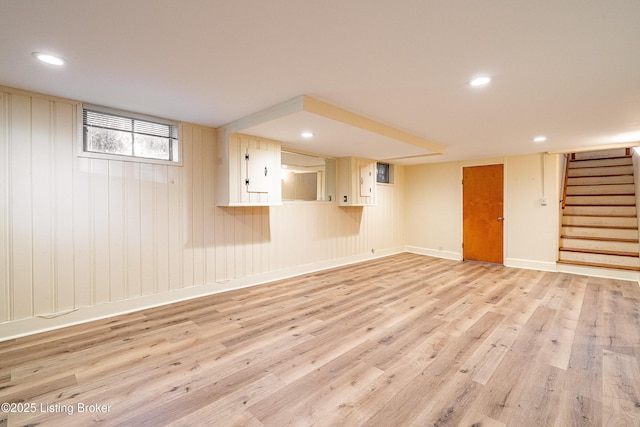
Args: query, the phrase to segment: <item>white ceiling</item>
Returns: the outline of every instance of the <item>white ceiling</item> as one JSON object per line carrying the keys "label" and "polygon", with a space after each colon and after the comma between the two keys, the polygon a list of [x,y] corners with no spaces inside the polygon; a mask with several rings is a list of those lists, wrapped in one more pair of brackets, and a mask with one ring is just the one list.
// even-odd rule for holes
{"label": "white ceiling", "polygon": [[[614,134],[640,130],[640,0],[547,0],[525,1],[497,0],[320,0],[233,0],[120,0],[98,1],[74,0],[0,0],[0,84],[117,108],[217,127],[303,94],[308,95],[447,147],[444,155],[414,159],[408,163],[520,154],[610,144]],[[35,51],[58,53],[69,62],[63,69],[40,64],[30,54]],[[467,85],[470,78],[483,72],[494,77],[491,86],[473,89]],[[531,141],[538,134],[548,135],[548,141],[541,144]],[[366,144],[346,139],[332,144]],[[359,153],[364,157],[375,144]],[[407,147],[395,146],[399,154]]]}
{"label": "white ceiling", "polygon": [[[288,147],[300,151],[311,151],[315,153],[334,157],[363,156],[379,160],[430,153],[430,151],[410,144],[390,139],[378,134],[362,130],[346,124],[303,111],[295,113],[261,124],[247,128],[241,132],[251,135],[261,136],[281,141]],[[311,140],[305,139],[301,135],[303,131],[313,131],[314,135]]]}

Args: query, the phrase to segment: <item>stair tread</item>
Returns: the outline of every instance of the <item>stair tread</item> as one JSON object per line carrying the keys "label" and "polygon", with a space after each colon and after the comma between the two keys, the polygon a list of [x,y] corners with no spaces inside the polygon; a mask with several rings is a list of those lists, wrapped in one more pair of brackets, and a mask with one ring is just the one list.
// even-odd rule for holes
{"label": "stair tread", "polygon": [[[640,258],[638,230],[635,194],[634,169],[632,158],[627,149],[626,154],[621,151],[606,153],[593,153],[594,157],[588,158],[570,159],[567,165],[568,173],[565,183],[565,204],[561,222],[562,230],[559,251],[559,258],[569,258],[569,260],[559,259],[558,263],[604,268],[639,271],[638,258]],[[584,236],[579,234],[594,234],[597,236]],[[606,237],[609,233],[620,237]]]}
{"label": "stair tread", "polygon": [[[612,186],[619,185],[617,186],[626,185],[633,185],[633,183],[624,183],[612,182],[594,183],[586,184],[582,183],[582,184],[578,183],[578,184],[573,183],[573,184],[568,182],[566,186],[578,186],[576,187],[583,186]],[[568,179],[570,180],[576,177],[569,177]]]}
{"label": "stair tread", "polygon": [[601,214],[563,214],[563,217],[588,217],[609,218],[637,218],[637,215],[623,215]]}
{"label": "stair tread", "polygon": [[567,202],[564,206],[578,206],[583,207],[590,206],[597,207],[599,206],[610,207],[612,208],[618,206],[631,207],[635,207],[635,204],[631,204],[627,203],[623,204],[616,204],[614,205],[610,203],[599,205],[594,205],[590,203],[571,203]]}
{"label": "stair tread", "polygon": [[[618,167],[622,167],[633,166],[631,162],[627,163],[615,164],[603,164],[583,165],[577,164],[578,161],[571,161],[569,165],[570,169],[580,169],[597,168]],[[609,159],[597,159],[599,160],[611,160]],[[596,159],[590,159],[591,162]],[[585,160],[580,160],[581,162],[585,162]]]}
{"label": "stair tread", "polygon": [[637,239],[629,239],[613,238],[597,237],[585,236],[565,235],[561,235],[560,238],[571,239],[589,240],[600,241],[622,242],[631,243],[637,243],[640,241]]}
{"label": "stair tread", "polygon": [[606,250],[592,249],[578,248],[564,247],[560,247],[559,250],[562,251],[576,252],[593,254],[606,255],[614,255],[618,256],[640,258],[640,253],[636,252],[618,251]]}
{"label": "stair tread", "polygon": [[633,156],[629,155],[623,155],[621,156],[613,156],[597,157],[585,159],[570,159],[570,162],[579,162],[588,161],[598,160],[619,159],[630,158]]}
{"label": "stair tread", "polygon": [[593,157],[589,159],[569,159],[569,163],[590,162],[594,161],[595,160],[612,160],[627,159],[631,160],[631,155],[626,155],[622,156],[609,156],[597,157]]}
{"label": "stair tread", "polygon": [[564,221],[562,225],[563,227],[586,228],[607,229],[626,230],[638,230],[638,226],[624,226],[602,225],[596,225],[574,224],[565,224]]}
{"label": "stair tread", "polygon": [[594,263],[577,261],[572,261],[558,260],[557,263],[586,266],[601,268],[617,269],[624,270],[640,271],[640,267],[622,266],[607,264]]}
{"label": "stair tread", "polygon": [[[575,178],[603,178],[610,177],[629,176],[633,176],[633,174],[625,173],[620,173],[618,174],[613,174],[593,175],[572,175],[568,177],[568,179]],[[585,169],[587,168],[582,168]],[[572,169],[575,170],[577,169]]]}
{"label": "stair tread", "polygon": [[589,193],[571,194],[567,194],[567,196],[579,196],[596,197],[600,197],[621,196],[628,196],[635,195],[635,192],[627,192],[623,193]]}

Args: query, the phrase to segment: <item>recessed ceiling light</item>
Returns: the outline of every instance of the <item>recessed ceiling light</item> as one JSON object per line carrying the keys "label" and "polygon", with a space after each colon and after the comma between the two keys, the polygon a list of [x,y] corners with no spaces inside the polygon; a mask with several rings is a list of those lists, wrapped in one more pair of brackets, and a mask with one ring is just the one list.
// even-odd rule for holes
{"label": "recessed ceiling light", "polygon": [[302,137],[306,139],[309,139],[313,137],[314,135],[314,133],[310,131],[303,131],[301,134]]}
{"label": "recessed ceiling light", "polygon": [[491,82],[491,78],[487,76],[478,76],[470,81],[469,83],[470,85],[475,87],[484,86],[490,83]]}
{"label": "recessed ceiling light", "polygon": [[61,58],[54,55],[42,53],[40,52],[33,52],[32,55],[34,57],[42,62],[52,65],[61,66],[65,64],[65,61]]}
{"label": "recessed ceiling light", "polygon": [[547,138],[548,137],[540,135],[542,136],[537,136],[532,140],[535,142],[543,142],[547,140]]}
{"label": "recessed ceiling light", "polygon": [[626,143],[629,142],[636,142],[640,141],[640,131],[635,131],[633,132],[629,132],[616,135],[613,139],[614,142]]}

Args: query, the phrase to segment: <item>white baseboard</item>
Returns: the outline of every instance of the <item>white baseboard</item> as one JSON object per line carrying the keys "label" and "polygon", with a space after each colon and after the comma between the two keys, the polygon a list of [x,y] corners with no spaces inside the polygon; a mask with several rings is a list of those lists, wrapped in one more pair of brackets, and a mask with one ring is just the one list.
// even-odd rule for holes
{"label": "white baseboard", "polygon": [[[257,285],[323,270],[347,265],[401,253],[407,252],[458,261],[462,261],[462,253],[445,251],[410,246],[380,250],[366,254],[319,262],[262,274],[195,286],[161,293],[86,307],[67,312],[35,317],[0,323],[0,342],[25,336],[110,317],[218,293]],[[548,271],[554,271],[598,277],[640,282],[640,272],[616,270],[516,259],[507,259],[505,265],[510,267]]]}
{"label": "white baseboard", "polygon": [[277,271],[218,282],[199,285],[181,289],[86,307],[80,307],[72,311],[28,318],[0,323],[0,342],[25,336],[53,330],[88,322],[177,302],[223,292],[262,284],[318,271],[342,266],[404,252],[404,246],[376,251],[372,253],[319,262]]}
{"label": "white baseboard", "polygon": [[559,263],[558,262],[556,271],[566,273],[576,274],[595,277],[620,280],[631,281],[640,284],[640,272],[635,271],[621,270],[574,265]]}
{"label": "white baseboard", "polygon": [[553,272],[557,271],[557,266],[556,262],[552,262],[536,261],[520,259],[508,258],[504,261],[504,266],[524,269],[535,270],[548,271]]}
{"label": "white baseboard", "polygon": [[430,256],[434,257],[458,261],[462,261],[462,253],[456,252],[446,251],[426,248],[411,246],[407,246],[405,251],[412,253]]}

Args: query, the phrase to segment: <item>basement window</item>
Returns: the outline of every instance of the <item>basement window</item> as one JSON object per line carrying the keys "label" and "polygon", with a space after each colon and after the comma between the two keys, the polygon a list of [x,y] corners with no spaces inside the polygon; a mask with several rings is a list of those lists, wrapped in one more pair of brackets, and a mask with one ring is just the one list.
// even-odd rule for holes
{"label": "basement window", "polygon": [[83,109],[83,153],[90,157],[107,158],[156,163],[180,164],[179,127],[178,123],[158,118],[101,107],[85,105]]}
{"label": "basement window", "polygon": [[386,163],[377,162],[377,166],[376,167],[377,171],[376,178],[377,183],[392,184],[394,183],[393,176],[393,165]]}

